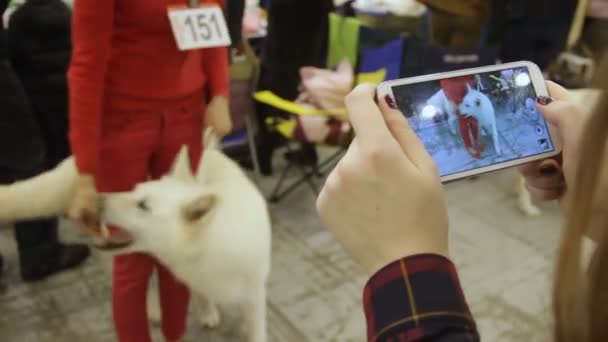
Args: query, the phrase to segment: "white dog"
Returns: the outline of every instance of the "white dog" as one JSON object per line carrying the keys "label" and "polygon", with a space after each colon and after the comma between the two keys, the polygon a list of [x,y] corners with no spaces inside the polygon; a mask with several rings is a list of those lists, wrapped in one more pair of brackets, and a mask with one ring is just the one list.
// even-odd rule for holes
{"label": "white dog", "polygon": [[478,120],[481,134],[490,138],[493,142],[495,153],[498,155],[502,154],[496,123],[495,111],[491,101],[488,96],[487,96],[478,90],[473,89],[467,84],[468,91],[459,107],[459,110],[462,115],[474,117]]}
{"label": "white dog", "polygon": [[[106,223],[121,226],[134,237],[133,244],[114,248],[110,253],[119,254],[138,251],[153,254],[195,293],[203,324],[213,328],[221,322],[216,304],[239,304],[243,309],[249,342],[266,342],[266,283],[270,267],[270,255],[271,233],[269,216],[264,198],[237,165],[217,150],[206,150],[197,176],[192,175],[186,149],[182,148],[175,162],[171,173],[160,180],[149,181],[138,185],[135,190],[126,193],[106,194],[102,196],[102,218]],[[12,221],[57,215],[65,212],[74,190],[74,185],[77,174],[74,161],[70,158],[53,170],[34,178],[7,186],[0,186],[0,221]]]}
{"label": "white dog", "polygon": [[[521,212],[526,216],[533,217],[541,215],[541,209],[536,206],[527,188],[525,179],[520,175],[518,175],[517,189],[518,205]],[[594,108],[598,101],[601,91],[594,89],[579,89],[570,91],[570,100],[580,106],[584,106],[587,108]]]}

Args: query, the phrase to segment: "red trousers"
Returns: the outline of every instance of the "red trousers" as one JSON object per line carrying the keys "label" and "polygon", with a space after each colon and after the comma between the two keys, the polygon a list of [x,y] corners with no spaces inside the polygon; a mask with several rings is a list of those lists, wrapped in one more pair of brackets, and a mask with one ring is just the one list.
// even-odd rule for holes
{"label": "red trousers", "polygon": [[459,115],[458,117],[458,121],[461,134],[464,144],[468,151],[474,158],[479,159],[484,148],[482,144],[479,141],[479,124],[478,120],[472,117],[466,117]]}
{"label": "red trousers", "polygon": [[[170,170],[174,158],[182,145],[188,144],[193,170],[196,169],[202,150],[202,136],[204,100],[202,95],[196,95],[182,101],[158,106],[158,110],[124,110],[117,106],[107,105],[104,113],[100,157],[100,168],[96,178],[99,192],[112,192],[129,191],[138,183],[150,178],[159,178]],[[160,300],[162,316],[162,330],[167,340],[178,340],[184,335],[189,301],[189,292],[186,286],[178,281],[169,271],[150,255],[138,253],[114,257],[112,290],[113,315],[117,337],[120,342],[151,342],[146,306],[147,293],[149,280],[154,270],[158,271]]]}

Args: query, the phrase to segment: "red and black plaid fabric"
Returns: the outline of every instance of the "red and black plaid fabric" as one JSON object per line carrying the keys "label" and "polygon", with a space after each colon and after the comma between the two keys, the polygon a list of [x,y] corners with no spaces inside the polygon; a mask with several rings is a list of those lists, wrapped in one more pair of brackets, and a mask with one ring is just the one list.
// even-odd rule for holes
{"label": "red and black plaid fabric", "polygon": [[378,342],[421,341],[472,342],[480,340],[474,320],[470,312],[460,285],[454,264],[446,258],[438,255],[424,254],[409,257],[396,261],[382,269],[369,280],[364,291],[364,305],[368,329],[368,341]]}

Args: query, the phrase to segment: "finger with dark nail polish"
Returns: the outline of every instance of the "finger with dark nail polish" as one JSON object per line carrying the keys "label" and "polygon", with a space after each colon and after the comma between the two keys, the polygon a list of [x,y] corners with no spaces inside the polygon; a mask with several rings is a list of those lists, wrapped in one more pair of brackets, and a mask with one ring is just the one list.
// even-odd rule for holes
{"label": "finger with dark nail polish", "polygon": [[391,95],[386,95],[385,98],[385,100],[388,106],[393,109],[397,109],[397,107],[394,100],[389,96]]}
{"label": "finger with dark nail polish", "polygon": [[554,100],[550,97],[544,96],[540,96],[538,97],[537,98],[537,102],[541,105],[545,106],[550,104]]}

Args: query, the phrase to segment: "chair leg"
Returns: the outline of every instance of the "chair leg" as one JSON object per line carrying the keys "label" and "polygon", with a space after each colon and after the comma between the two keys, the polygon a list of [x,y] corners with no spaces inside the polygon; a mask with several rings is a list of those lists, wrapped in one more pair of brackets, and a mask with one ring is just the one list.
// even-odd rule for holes
{"label": "chair leg", "polygon": [[304,167],[299,167],[300,171],[302,174],[302,180],[304,180],[310,187],[317,196],[320,192],[317,185],[314,180],[315,177],[319,177],[321,176],[319,166],[315,165],[308,170]]}
{"label": "chair leg", "polygon": [[308,172],[296,181],[291,184],[285,189],[279,193],[280,186],[278,184],[269,200],[273,203],[276,203],[295,190],[301,185],[305,182],[309,184],[314,191],[318,194],[318,191],[315,184],[311,179],[314,174],[310,172]]}
{"label": "chair leg", "polygon": [[328,169],[334,166],[338,162],[337,160],[341,158],[346,152],[346,149],[340,149],[335,153],[318,165],[317,168],[320,175],[324,175],[322,174]]}
{"label": "chair leg", "polygon": [[261,175],[260,165],[257,152],[257,148],[255,143],[255,139],[254,126],[251,119],[251,115],[247,115],[245,119],[245,124],[246,126],[248,143],[253,165],[256,182],[259,182]]}
{"label": "chair leg", "polygon": [[[272,193],[269,198],[269,201],[273,203],[277,203],[283,198],[288,195],[304,183],[307,183],[314,193],[318,195],[320,192],[319,188],[315,181],[314,182],[315,177],[321,177],[326,168],[336,162],[346,151],[345,149],[341,149],[335,153],[321,163],[308,169],[304,166],[302,166],[292,163],[288,163]],[[302,175],[300,178],[292,183],[284,189],[281,189],[286,179],[288,173],[292,167],[296,167]],[[287,150],[292,151],[291,147],[287,144]]]}
{"label": "chair leg", "polygon": [[271,193],[269,197],[269,201],[273,203],[275,203],[279,201],[284,194],[285,193],[280,193],[280,190],[293,164],[289,163],[285,168],[282,173],[275,187]]}

